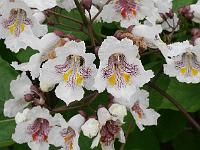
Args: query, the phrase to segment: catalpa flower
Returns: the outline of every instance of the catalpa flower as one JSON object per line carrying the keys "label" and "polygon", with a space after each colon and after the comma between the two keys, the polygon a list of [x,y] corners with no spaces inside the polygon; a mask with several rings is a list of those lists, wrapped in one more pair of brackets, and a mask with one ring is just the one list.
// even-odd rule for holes
{"label": "catalpa flower", "polygon": [[23,109],[30,103],[26,101],[24,96],[27,94],[31,93],[30,87],[32,86],[32,82],[30,80],[25,74],[26,73],[22,73],[22,75],[17,77],[17,79],[12,81],[11,80],[10,86],[10,90],[14,98],[6,101],[4,105],[4,116],[9,117],[13,117],[19,112],[23,111]]}
{"label": "catalpa flower", "polygon": [[36,18],[31,10],[25,3],[18,0],[14,1],[16,2],[8,2],[1,8],[2,12],[3,12],[1,17],[0,18],[0,30],[1,30],[0,34],[0,38],[5,39],[5,43],[8,49],[9,47],[13,52],[18,52],[20,48],[24,48],[24,49],[28,46],[27,41],[31,41],[37,37],[43,36],[47,31],[47,26],[45,25],[41,25],[39,22],[41,21]]}
{"label": "catalpa flower", "polygon": [[114,37],[108,37],[102,44],[99,50],[98,55],[100,59],[100,65],[98,71],[97,76],[95,79],[95,87],[99,92],[103,92],[106,88],[109,93],[118,98],[122,97],[125,98],[129,99],[135,92],[137,87],[142,87],[145,83],[149,82],[152,77],[154,76],[152,71],[151,70],[145,71],[143,66],[141,62],[137,57],[138,53],[138,47],[134,45],[132,41],[128,39],[123,39],[120,41]]}
{"label": "catalpa flower", "polygon": [[85,122],[85,118],[79,114],[74,116],[67,122],[65,120],[60,114],[57,114],[53,117],[57,119],[59,123],[58,123],[57,127],[56,127],[50,131],[49,136],[49,140],[48,138],[49,143],[54,145],[57,147],[62,147],[63,149],[64,150],[80,150],[79,144],[78,141],[81,129],[81,127],[84,123]]}
{"label": "catalpa flower", "polygon": [[144,90],[140,90],[138,89],[136,93],[128,100],[124,99],[116,99],[116,98],[113,100],[121,104],[126,105],[129,110],[133,116],[137,125],[140,130],[144,130],[144,127],[142,126],[146,126],[157,125],[157,120],[160,116],[160,114],[159,114],[152,109],[148,108],[149,106],[149,101],[148,96],[149,98],[149,94],[148,92]]}
{"label": "catalpa flower", "polygon": [[158,8],[158,12],[160,13],[164,13],[162,14],[166,13],[170,12],[170,11],[172,8],[172,1],[174,0],[154,0],[155,4],[155,7]]}
{"label": "catalpa flower", "polygon": [[11,81],[10,86],[10,90],[14,98],[6,101],[4,105],[4,115],[8,117],[13,117],[19,112],[20,112],[31,103],[33,103],[37,105],[44,105],[45,101],[44,95],[43,94],[38,88],[34,86],[30,80],[26,75],[25,73],[22,73],[21,77],[20,75],[19,75],[16,80]]}
{"label": "catalpa flower", "polygon": [[80,100],[83,98],[84,92],[83,87],[90,89],[92,88],[94,80],[94,77],[96,73],[96,68],[93,62],[95,59],[95,55],[90,53],[85,53],[86,50],[84,42],[79,42],[71,41],[67,43],[62,47],[58,48],[56,48],[56,58],[51,60],[48,60],[42,67],[39,80],[40,80],[40,86],[43,91],[48,91],[52,89],[57,83],[58,85],[55,91],[57,97],[63,100],[67,105],[71,102],[76,100]]}
{"label": "catalpa flower", "polygon": [[35,40],[33,44],[33,40],[30,44],[30,47],[34,48],[32,49],[36,49],[40,52],[35,54],[30,57],[29,62],[25,63],[19,64],[16,62],[12,62],[12,64],[11,64],[15,69],[16,70],[26,71],[30,71],[33,80],[34,79],[39,77],[41,64],[45,61],[49,59],[53,59],[56,57],[55,50],[58,47],[64,46],[64,44],[70,39],[66,38],[62,38],[58,37],[55,33],[48,33],[40,39]]}
{"label": "catalpa flower", "polygon": [[56,6],[57,4],[56,0],[21,0],[23,1],[31,8],[36,8],[41,11],[45,11],[44,10],[52,8]]}
{"label": "catalpa flower", "polygon": [[115,149],[114,146],[115,139],[118,138],[121,143],[125,143],[125,139],[123,130],[122,129],[123,119],[127,114],[126,107],[118,104],[113,104],[108,111],[105,107],[99,108],[97,112],[98,120],[97,120],[93,118],[88,119],[85,123],[81,128],[83,132],[84,135],[90,138],[91,138],[95,137],[92,143],[91,147],[92,149],[98,146],[99,142],[100,142],[102,149],[103,150],[113,150]]}
{"label": "catalpa flower", "polygon": [[73,9],[77,7],[76,6],[74,0],[57,0],[57,5],[62,8],[69,12]]}
{"label": "catalpa flower", "polygon": [[163,42],[161,40],[159,35],[162,31],[162,27],[159,25],[155,25],[151,26],[147,25],[137,25],[133,27],[132,34],[138,37],[144,38],[143,39],[143,40],[146,46],[152,48],[159,48],[162,43],[163,45]]}
{"label": "catalpa flower", "polygon": [[15,129],[15,133],[12,135],[12,139],[19,144],[28,143],[28,146],[33,150],[47,150],[49,149],[49,145],[48,141],[49,137],[49,133],[55,126],[57,122],[56,122],[54,118],[50,115],[48,110],[44,108],[38,106],[33,108],[27,112],[27,109],[26,112],[24,114],[24,120],[18,123]]}
{"label": "catalpa flower", "polygon": [[105,5],[101,14],[103,21],[110,23],[114,21],[121,22],[121,26],[124,27],[128,27],[131,25],[139,24],[139,21],[145,19],[145,18],[154,25],[156,21],[159,16],[158,9],[155,7],[154,2],[153,0],[113,0],[107,5]]}
{"label": "catalpa flower", "polygon": [[170,76],[171,77],[176,77],[180,82],[193,83],[199,83],[200,81],[200,61],[199,44],[197,43],[198,44],[194,46],[189,43],[189,41],[186,41],[182,42],[178,42],[168,45],[168,52],[165,56],[167,64],[164,64],[164,73]]}

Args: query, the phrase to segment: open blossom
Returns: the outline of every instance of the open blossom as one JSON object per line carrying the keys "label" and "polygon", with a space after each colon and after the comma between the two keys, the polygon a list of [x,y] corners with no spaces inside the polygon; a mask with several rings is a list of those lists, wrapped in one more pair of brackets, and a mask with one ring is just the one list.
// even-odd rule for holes
{"label": "open blossom", "polygon": [[56,48],[56,58],[51,60],[48,60],[42,67],[39,80],[40,80],[40,86],[43,91],[48,91],[52,89],[57,83],[58,85],[55,91],[57,97],[64,101],[67,105],[71,102],[75,101],[76,100],[80,100],[83,98],[84,92],[83,87],[87,88],[88,89],[92,89],[93,87],[94,77],[96,74],[96,66],[92,63],[95,59],[95,55],[90,53],[85,53],[86,50],[84,42],[79,42],[71,41],[67,43],[62,47],[58,48]]}
{"label": "open blossom", "polygon": [[56,0],[21,0],[23,1],[31,8],[36,8],[41,11],[45,11],[44,10],[52,8],[56,6],[57,5]]}
{"label": "open blossom", "polygon": [[34,79],[39,77],[41,64],[45,61],[49,59],[53,59],[56,57],[55,50],[58,47],[64,46],[64,44],[70,39],[66,38],[62,38],[58,37],[55,33],[48,33],[40,39],[35,40],[33,44],[33,41],[29,46],[39,51],[39,53],[37,53],[31,56],[29,60],[29,62],[25,63],[19,64],[16,62],[12,62],[11,66],[12,65],[16,70],[26,71],[30,71],[33,80]]}
{"label": "open blossom", "polygon": [[19,112],[23,111],[23,109],[30,103],[26,101],[24,96],[27,94],[31,93],[31,89],[30,88],[32,85],[32,83],[28,77],[27,77],[24,72],[21,76],[18,76],[16,80],[11,81],[10,86],[10,90],[14,98],[6,101],[4,105],[4,115],[8,117],[13,117]]}
{"label": "open blossom", "polygon": [[56,123],[55,119],[50,115],[48,110],[44,108],[38,106],[33,108],[27,112],[27,109],[26,111],[24,115],[26,115],[23,117],[25,117],[23,121],[19,122],[18,123],[15,129],[15,133],[12,135],[12,139],[19,144],[28,143],[28,146],[33,150],[47,150],[49,149],[49,145],[48,141],[49,137],[49,132],[55,127]]}
{"label": "open blossom", "polygon": [[57,114],[53,117],[58,120],[59,123],[57,125],[57,127],[56,127],[50,131],[49,136],[49,140],[48,138],[49,143],[54,145],[57,147],[62,147],[63,149],[64,150],[80,150],[79,144],[78,141],[81,129],[81,127],[84,123],[85,122],[85,118],[79,114],[74,116],[67,122],[65,120],[60,114]]}
{"label": "open blossom", "polygon": [[4,105],[4,115],[8,117],[13,117],[19,112],[20,112],[31,103],[32,103],[35,105],[44,105],[45,101],[44,95],[43,94],[40,90],[40,89],[33,85],[29,78],[27,77],[25,73],[22,73],[22,75],[19,75],[16,80],[11,81],[10,86],[10,90],[14,98],[6,101]]}
{"label": "open blossom", "polygon": [[168,13],[172,8],[172,1],[174,0],[154,0],[155,4],[155,7],[158,8],[158,12],[161,13]]}
{"label": "open blossom", "polygon": [[76,6],[74,0],[57,0],[57,5],[62,8],[63,8],[69,12],[70,11],[75,8],[76,8]]}
{"label": "open blossom", "polygon": [[[99,142],[101,144],[102,150],[113,150],[115,149],[114,146],[115,139],[118,138],[121,143],[125,143],[125,139],[123,130],[122,129],[123,119],[127,114],[126,110],[125,106],[121,105],[116,105],[118,106],[113,106],[114,107],[113,109],[111,105],[111,109],[107,110],[105,107],[99,108],[97,113],[98,119],[99,120],[97,120],[93,118],[88,119],[85,123],[81,128],[83,132],[84,135],[89,137],[91,138],[95,137],[92,143],[91,147],[92,149],[98,146]],[[120,112],[119,110],[125,110],[125,111]],[[118,111],[115,110],[118,109]]]}
{"label": "open blossom", "polygon": [[155,7],[153,0],[114,0],[109,3],[109,4],[104,6],[101,15],[103,21],[110,23],[114,21],[121,22],[121,26],[124,27],[128,27],[131,25],[139,24],[139,21],[145,19],[145,18],[154,25],[156,21],[159,16],[158,9],[156,8]]}
{"label": "open blossom", "polygon": [[180,82],[193,83],[199,83],[200,81],[200,57],[199,48],[200,46],[198,42],[195,46],[194,46],[189,43],[189,41],[185,41],[183,42],[178,42],[168,45],[168,51],[165,56],[167,64],[164,64],[164,73],[170,76],[171,77],[176,77]]}
{"label": "open blossom", "polygon": [[143,40],[146,46],[152,48],[159,48],[162,43],[163,45],[163,42],[161,40],[159,35],[162,31],[162,27],[159,25],[155,25],[151,26],[147,25],[137,25],[133,27],[132,34],[138,37],[144,38],[143,39]]}
{"label": "open blossom", "polygon": [[123,39],[120,41],[114,37],[107,37],[107,38],[102,44],[98,52],[98,55],[100,59],[100,65],[98,71],[97,76],[95,79],[95,87],[99,92],[103,92],[106,88],[109,93],[118,98],[122,97],[125,98],[129,99],[135,92],[136,91],[136,87],[142,87],[145,83],[149,82],[152,77],[154,76],[152,71],[151,70],[145,71],[143,66],[141,62],[137,57],[138,53],[138,47],[134,45],[132,41],[128,39]]}
{"label": "open blossom", "polygon": [[146,126],[157,125],[157,120],[160,116],[160,114],[159,114],[152,109],[148,108],[149,106],[149,100],[148,98],[149,94],[148,92],[144,90],[140,90],[138,89],[136,93],[128,100],[124,99],[115,99],[113,100],[124,105],[126,105],[129,110],[132,114],[134,118],[136,123],[140,130],[144,130],[144,127],[142,126]]}
{"label": "open blossom", "polygon": [[39,20],[35,17],[32,11],[24,2],[17,0],[14,2],[8,2],[1,8],[2,12],[3,12],[1,17],[0,18],[0,28],[1,32],[0,33],[0,37],[1,39],[5,39],[5,43],[7,47],[8,48],[15,52],[18,52],[20,48],[24,48],[25,49],[28,45],[27,41],[31,41],[37,37],[43,36],[47,31],[47,26],[45,25],[41,25]]}

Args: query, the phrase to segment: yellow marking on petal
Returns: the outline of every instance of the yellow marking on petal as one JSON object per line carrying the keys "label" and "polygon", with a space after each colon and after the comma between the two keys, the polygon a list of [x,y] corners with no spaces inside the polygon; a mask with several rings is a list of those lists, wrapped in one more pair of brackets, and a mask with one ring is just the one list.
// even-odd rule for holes
{"label": "yellow marking on petal", "polygon": [[117,76],[118,75],[114,74],[112,76],[108,78],[108,83],[112,86],[116,85],[116,80]]}
{"label": "yellow marking on petal", "polygon": [[191,70],[192,75],[195,76],[198,74],[198,70],[193,68]]}
{"label": "yellow marking on petal", "polygon": [[68,81],[70,74],[71,76],[72,70],[71,68],[70,70],[68,70],[65,74],[64,72],[64,76],[63,74],[64,81]]}
{"label": "yellow marking on petal", "polygon": [[25,28],[25,24],[23,24],[25,23],[21,24],[21,32],[23,32]]}
{"label": "yellow marking on petal", "polygon": [[9,29],[10,33],[14,33],[15,27],[16,29],[16,24],[14,24],[10,26]]}
{"label": "yellow marking on petal", "polygon": [[185,74],[187,70],[187,69],[188,68],[184,67],[180,69],[180,73],[183,74]]}
{"label": "yellow marking on petal", "polygon": [[123,77],[127,85],[129,83],[130,79],[130,75],[126,73],[122,73],[122,77]]}
{"label": "yellow marking on petal", "polygon": [[77,71],[76,74],[76,83],[77,85],[81,85],[83,82],[83,78]]}
{"label": "yellow marking on petal", "polygon": [[142,119],[143,118],[143,114],[141,112],[137,112],[139,119]]}

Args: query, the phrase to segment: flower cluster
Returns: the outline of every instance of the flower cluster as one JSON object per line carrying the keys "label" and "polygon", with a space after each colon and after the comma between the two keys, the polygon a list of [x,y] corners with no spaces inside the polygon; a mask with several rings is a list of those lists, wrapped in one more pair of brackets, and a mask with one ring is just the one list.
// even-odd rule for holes
{"label": "flower cluster", "polygon": [[[166,61],[164,65],[164,73],[172,77],[176,77],[180,82],[193,83],[200,83],[200,39],[195,39],[194,45],[188,41],[179,42],[167,44],[159,37],[162,32],[176,32],[180,29],[178,16],[172,11],[172,0],[109,0],[111,1],[101,0],[86,1],[72,0],[3,0],[0,4],[0,38],[5,40],[5,44],[7,48],[16,53],[21,49],[25,49],[29,47],[35,50],[35,54],[30,57],[29,61],[25,63],[17,62],[12,62],[11,66],[17,70],[23,72],[17,78],[10,83],[10,90],[13,98],[5,102],[4,109],[4,115],[7,117],[15,117],[16,123],[16,127],[15,132],[12,137],[14,141],[20,144],[27,143],[30,148],[34,150],[47,150],[50,144],[65,150],[80,150],[78,141],[81,130],[86,137],[94,138],[91,148],[96,147],[100,143],[103,150],[114,150],[114,141],[118,138],[121,143],[125,143],[126,139],[122,127],[124,123],[124,118],[127,114],[127,109],[132,115],[136,124],[140,130],[144,130],[144,126],[157,125],[157,121],[160,116],[156,111],[149,107],[149,93],[142,87],[154,77],[153,71],[145,69],[141,60],[141,55],[149,49],[156,49],[163,54]],[[89,51],[87,43],[69,34],[58,31],[50,32],[48,29],[48,16],[55,7],[69,12],[73,9],[81,9],[77,5],[81,7],[85,6],[83,13],[84,19],[87,23],[95,21],[108,23],[119,22],[121,27],[113,36],[108,36],[96,47],[96,51]],[[99,107],[95,116],[86,116],[82,113],[74,116],[67,122],[60,113],[55,113],[49,105],[49,101],[56,98],[64,101],[67,107],[72,103],[82,100],[89,91],[107,92],[114,97],[108,107],[104,106]],[[198,22],[199,7],[199,3],[191,6],[193,21]],[[51,100],[47,94],[56,95]],[[186,12],[186,8],[180,12]],[[98,58],[99,64],[95,62]],[[93,50],[96,45],[92,45]]]}

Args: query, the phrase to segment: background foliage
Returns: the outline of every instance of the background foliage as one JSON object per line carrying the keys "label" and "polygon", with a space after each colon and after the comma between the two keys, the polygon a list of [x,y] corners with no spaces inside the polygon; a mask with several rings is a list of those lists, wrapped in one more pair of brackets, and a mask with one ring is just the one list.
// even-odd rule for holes
{"label": "background foliage", "polygon": [[[123,126],[128,137],[127,143],[123,145],[116,143],[117,147],[116,149],[137,150],[200,150],[200,135],[191,125],[181,113],[167,100],[160,95],[155,90],[151,89],[147,86],[144,87],[150,92],[150,103],[151,107],[157,110],[161,115],[158,121],[158,126],[152,127],[148,127],[142,132],[132,123],[133,119],[130,113],[126,118],[127,123]],[[8,119],[3,117],[3,106],[5,101],[12,97],[9,89],[10,81],[15,79],[19,72],[15,71],[9,64],[13,61],[27,62],[29,58],[35,52],[29,48],[26,51],[22,50],[17,54],[13,53],[6,49],[3,43],[3,39],[0,42],[0,149],[3,150],[23,150],[28,149],[27,145],[17,145],[12,141],[11,136],[15,127],[14,119]],[[164,75],[162,71],[163,57],[159,54],[153,54],[141,57],[146,69],[153,69],[157,75],[154,79],[154,82],[177,100],[196,120],[200,120],[200,84],[187,84],[178,82],[175,78],[169,78],[168,76]],[[190,38],[190,34],[187,34],[192,27],[200,27],[199,24],[193,23],[183,18],[181,20],[181,28],[173,37],[173,41],[182,41]],[[118,27],[118,24],[114,23],[110,24],[106,24],[96,23],[94,26],[95,33],[101,37],[108,35],[112,35]],[[60,20],[65,23],[66,27],[56,26],[57,29],[61,29],[66,32],[70,33],[87,42],[89,40],[87,35],[67,28],[67,26],[76,27],[76,25],[69,21]],[[102,92],[89,108],[82,108],[89,114],[91,114],[93,109],[96,109],[99,103],[107,103],[107,94]],[[176,12],[179,7],[197,2],[194,0],[174,0],[174,9]],[[82,136],[80,138],[80,145],[82,150],[88,150],[92,140]],[[72,115],[77,113],[77,109],[63,113],[66,119],[70,118]],[[78,19],[80,19],[79,15],[76,11],[72,11],[69,15]],[[55,27],[49,27],[50,31],[55,29]],[[52,150],[56,148],[51,147]],[[167,32],[162,34],[168,34]]]}

